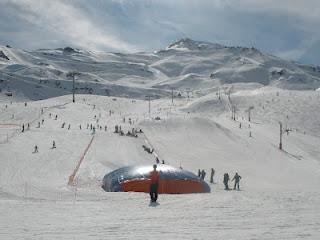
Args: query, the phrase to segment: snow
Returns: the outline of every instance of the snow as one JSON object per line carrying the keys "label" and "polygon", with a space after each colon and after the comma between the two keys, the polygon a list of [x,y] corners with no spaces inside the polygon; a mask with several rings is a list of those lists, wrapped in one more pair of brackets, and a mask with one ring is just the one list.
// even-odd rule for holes
{"label": "snow", "polygon": [[[180,47],[189,46],[188,51],[169,50],[165,52],[129,54],[96,53],[81,51],[75,54],[63,55],[62,50],[40,50],[28,53],[22,50],[1,48],[14,63],[0,62],[2,84],[15,93],[13,98],[0,94],[0,239],[210,239],[319,239],[320,217],[320,158],[319,91],[312,91],[307,79],[317,78],[317,73],[310,74],[310,69],[293,64],[261,53],[256,50],[203,45],[200,49],[196,47],[201,43],[187,40],[188,44],[180,43]],[[154,164],[156,156],[168,164],[197,173],[198,169],[205,169],[209,180],[210,169],[214,168],[216,172],[210,194],[159,195],[159,205],[150,206],[148,193],[119,193],[103,192],[101,182],[105,174],[118,168],[129,165]],[[72,103],[70,92],[71,81],[61,76],[42,78],[49,81],[48,85],[40,84],[35,74],[41,68],[47,70],[45,65],[34,65],[38,61],[48,63],[50,67],[65,73],[74,67],[87,69],[80,78],[81,83],[94,89],[94,94],[76,94],[76,103]],[[306,82],[298,83],[283,82],[283,88],[276,87],[268,74],[286,68],[286,74],[302,74]],[[223,189],[222,178],[227,171],[232,178],[236,171],[242,176],[240,191],[227,191]],[[112,133],[116,124],[121,126],[125,133],[133,128],[142,129],[137,138]],[[74,185],[68,185],[69,179],[93,136],[92,142],[75,176]],[[207,73],[224,72],[218,79],[211,79],[196,66],[209,66],[208,61],[218,64],[206,69]],[[283,135],[283,150],[279,150],[279,120],[289,132]],[[145,95],[153,95],[150,115]],[[142,149],[143,144],[155,149],[152,155]],[[236,120],[231,120],[231,106],[236,107]],[[176,86],[174,102],[171,102],[171,86]],[[194,90],[187,99],[184,88],[190,88]],[[110,96],[103,96],[102,86],[108,88]],[[55,88],[55,81],[60,81],[63,87]],[[229,77],[232,84],[220,84]],[[251,122],[248,121],[248,108],[251,108]],[[97,127],[94,135],[88,124]],[[33,153],[35,144],[39,149],[39,153]],[[247,55],[239,59],[239,52]],[[20,132],[23,123],[26,132]],[[52,149],[53,140],[58,148]],[[218,90],[222,96],[218,100]],[[129,125],[129,117],[134,123]],[[31,130],[26,129],[28,122]],[[33,85],[43,87],[35,89]],[[292,86],[300,90],[292,90]]]}

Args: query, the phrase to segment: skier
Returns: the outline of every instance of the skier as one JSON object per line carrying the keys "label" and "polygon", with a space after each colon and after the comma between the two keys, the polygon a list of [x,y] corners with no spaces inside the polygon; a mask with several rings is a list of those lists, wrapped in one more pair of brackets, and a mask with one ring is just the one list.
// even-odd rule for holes
{"label": "skier", "polygon": [[55,120],[57,120],[58,116],[59,115],[55,115]]}
{"label": "skier", "polygon": [[107,126],[105,124],[105,131],[107,131]]}
{"label": "skier", "polygon": [[55,141],[53,139],[52,149],[55,149],[56,147]]}
{"label": "skier", "polygon": [[42,121],[41,122],[43,126],[44,123],[44,119],[42,119]]}
{"label": "skier", "polygon": [[240,174],[239,176],[237,172],[236,171],[234,178],[233,176],[232,182],[234,180],[235,181],[234,188],[232,189],[236,190],[236,187],[239,191],[239,183],[241,178]]}
{"label": "skier", "polygon": [[213,180],[213,179],[215,172],[215,171],[212,167],[211,169],[210,182],[211,183],[215,182]]}
{"label": "skier", "polygon": [[204,169],[201,171],[201,179],[204,180],[206,175],[206,173]]}
{"label": "skier", "polygon": [[228,182],[230,178],[229,179],[229,175],[230,174],[226,173],[225,172],[223,182],[225,186],[225,190],[229,190]]}
{"label": "skier", "polygon": [[159,164],[160,162],[159,158],[157,156],[156,158],[156,163]]}
{"label": "skier", "polygon": [[202,170],[198,169],[198,176],[200,179],[201,175],[201,171]]}
{"label": "skier", "polygon": [[33,154],[34,153],[38,153],[38,146],[36,145],[35,145]]}
{"label": "skier", "polygon": [[151,202],[156,202],[158,197],[158,189],[160,177],[160,173],[156,170],[157,166],[155,163],[153,166],[153,170],[150,174],[150,178],[151,182],[150,187],[150,194]]}
{"label": "skier", "polygon": [[23,123],[22,125],[22,131],[20,132],[24,132],[25,128]]}
{"label": "skier", "polygon": [[38,122],[38,124],[37,128],[40,128],[40,122]]}
{"label": "skier", "polygon": [[69,123],[68,128],[69,131],[71,127],[71,126]]}
{"label": "skier", "polygon": [[28,122],[27,126],[27,130],[31,129],[30,128],[30,124]]}
{"label": "skier", "polygon": [[80,131],[82,128],[80,123],[79,127]]}

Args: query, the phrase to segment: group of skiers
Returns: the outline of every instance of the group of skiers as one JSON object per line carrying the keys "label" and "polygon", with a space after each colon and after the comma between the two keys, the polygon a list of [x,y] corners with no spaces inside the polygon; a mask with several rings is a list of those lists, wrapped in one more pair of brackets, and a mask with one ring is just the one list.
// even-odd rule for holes
{"label": "group of skiers", "polygon": [[[241,177],[237,172],[236,172],[232,180],[230,181],[234,181],[234,188],[232,189],[237,190],[235,189],[240,190],[239,188],[239,185]],[[228,173],[225,173],[224,175],[223,182],[225,186],[225,190],[230,190],[228,183],[229,183],[230,178]]]}
{"label": "group of skiers", "polygon": [[[202,170],[198,169],[198,176],[201,180],[205,180],[206,173],[204,169]],[[213,179],[214,177],[215,171],[212,167],[211,169],[210,179],[210,183],[214,183]]]}
{"label": "group of skiers", "polygon": [[[239,187],[241,176],[236,172],[234,176],[231,181],[234,181],[234,190],[238,189],[239,191]],[[223,178],[223,182],[225,186],[225,190],[230,190],[229,185],[230,178],[228,173],[225,173]],[[206,173],[204,169],[202,170],[198,169],[198,177],[202,180],[204,181],[205,179]],[[210,179],[210,183],[214,183],[214,177],[215,171],[212,167],[211,170]]]}

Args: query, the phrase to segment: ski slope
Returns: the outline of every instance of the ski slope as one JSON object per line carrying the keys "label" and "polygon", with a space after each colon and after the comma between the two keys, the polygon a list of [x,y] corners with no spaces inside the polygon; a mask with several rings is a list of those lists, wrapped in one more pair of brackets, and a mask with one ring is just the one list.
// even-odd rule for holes
{"label": "ski slope", "polygon": [[[87,95],[76,95],[76,103],[72,103],[70,95],[38,101],[28,101],[27,106],[19,99],[2,98],[0,109],[0,152],[1,156],[0,167],[0,234],[3,239],[137,239],[145,238],[160,239],[271,239],[318,239],[320,223],[320,167],[318,147],[320,143],[318,92],[283,90],[274,87],[254,88],[237,86],[231,94],[230,99],[224,94],[218,99],[214,88],[210,94],[201,94],[187,98],[175,98],[173,105],[168,97],[151,101],[151,111],[149,115],[147,101],[127,98]],[[212,167],[216,172],[210,194],[160,195],[158,206],[149,206],[149,195],[142,193],[106,193],[101,188],[101,180],[106,173],[123,166],[138,164],[154,164],[156,155],[168,164],[197,173],[198,169],[206,169],[208,179]],[[241,191],[223,191],[222,177],[228,171],[232,178],[237,171],[242,177],[240,184]],[[120,125],[125,133],[133,128],[142,129],[137,138],[123,136],[113,133],[115,125]],[[294,130],[283,136],[283,151],[278,150],[279,136],[279,120]],[[94,138],[75,176],[74,186],[68,185],[69,179],[93,136]],[[231,120],[230,103],[236,106],[236,121]],[[149,154],[142,149],[143,144],[155,149],[154,154]],[[20,126],[30,122],[30,129],[22,133]],[[247,108],[254,106],[251,113],[252,121],[248,121]],[[96,126],[95,134],[86,124]],[[33,153],[35,144],[39,147],[39,153]],[[57,147],[52,149],[53,139]]]}

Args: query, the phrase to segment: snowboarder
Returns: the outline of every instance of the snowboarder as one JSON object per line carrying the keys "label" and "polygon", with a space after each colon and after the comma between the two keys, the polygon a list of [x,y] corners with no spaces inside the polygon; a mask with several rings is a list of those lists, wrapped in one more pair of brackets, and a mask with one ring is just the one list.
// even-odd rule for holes
{"label": "snowboarder", "polygon": [[237,172],[236,172],[234,177],[233,177],[232,181],[235,181],[234,188],[232,189],[236,190],[236,187],[239,191],[239,183],[241,178],[240,174],[239,176]]}
{"label": "snowboarder", "polygon": [[213,179],[215,172],[215,171],[212,167],[211,169],[210,182],[211,183],[215,182],[213,180]]}
{"label": "snowboarder", "polygon": [[150,178],[151,182],[150,187],[150,194],[151,202],[156,202],[158,197],[158,189],[160,177],[160,173],[156,170],[157,166],[155,163],[153,166],[153,170],[150,174]]}
{"label": "snowboarder", "polygon": [[55,141],[53,139],[52,149],[55,149],[56,147]]}
{"label": "snowboarder", "polygon": [[223,182],[225,186],[225,190],[229,190],[228,181],[229,183],[230,177],[229,179],[229,175],[230,174],[226,173],[225,172]]}

